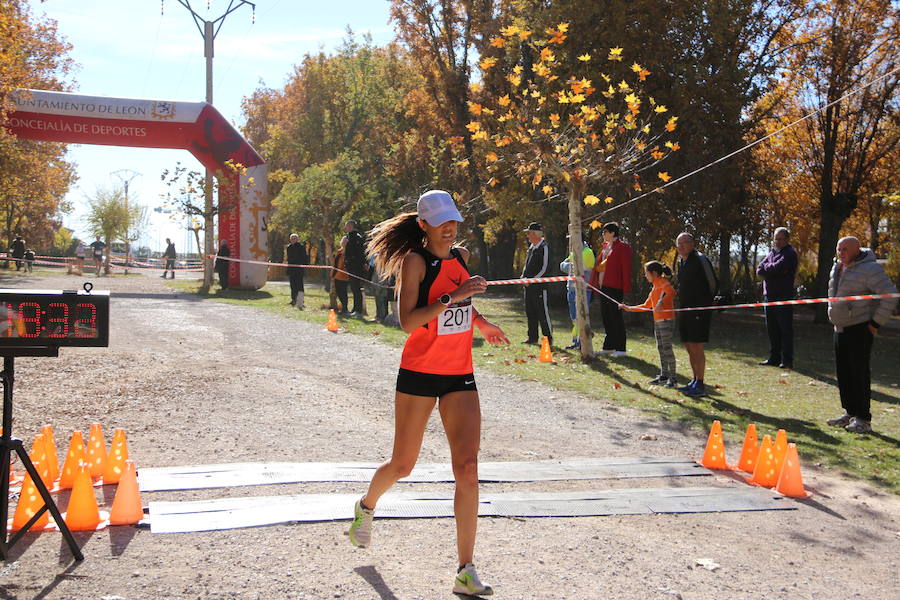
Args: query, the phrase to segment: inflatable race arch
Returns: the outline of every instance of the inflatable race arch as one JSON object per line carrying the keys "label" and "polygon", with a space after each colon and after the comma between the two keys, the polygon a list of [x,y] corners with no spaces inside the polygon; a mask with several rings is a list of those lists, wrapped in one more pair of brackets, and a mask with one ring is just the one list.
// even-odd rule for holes
{"label": "inflatable race arch", "polygon": [[[263,159],[214,107],[204,102],[188,102],[84,96],[69,93],[21,89],[13,93],[14,109],[8,116],[6,128],[19,138],[70,143],[156,148],[186,149],[194,155],[204,167],[217,174],[219,195],[218,232],[220,240],[226,240],[233,258],[265,261],[267,256],[267,167]],[[257,290],[265,284],[267,272],[266,265],[230,262],[229,286]]]}

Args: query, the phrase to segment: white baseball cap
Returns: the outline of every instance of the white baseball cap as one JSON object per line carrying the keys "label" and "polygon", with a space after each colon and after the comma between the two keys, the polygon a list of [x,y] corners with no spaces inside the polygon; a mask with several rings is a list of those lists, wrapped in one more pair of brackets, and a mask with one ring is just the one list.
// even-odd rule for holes
{"label": "white baseball cap", "polygon": [[431,190],[422,194],[419,198],[417,204],[417,209],[418,217],[434,227],[438,226],[448,221],[453,220],[460,222],[464,220],[456,207],[452,197],[448,192],[440,190]]}

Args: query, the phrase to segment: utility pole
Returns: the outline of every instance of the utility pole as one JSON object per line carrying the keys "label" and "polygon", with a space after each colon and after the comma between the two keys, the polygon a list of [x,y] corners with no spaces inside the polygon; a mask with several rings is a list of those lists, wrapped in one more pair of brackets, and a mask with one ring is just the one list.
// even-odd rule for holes
{"label": "utility pole", "polygon": [[131,215],[129,209],[129,185],[132,180],[141,175],[141,173],[128,169],[121,169],[111,173],[121,181],[124,187],[124,193],[125,211],[127,219],[126,223],[125,240],[126,249],[125,250],[125,274],[127,275],[130,264],[130,241],[129,231],[131,223]]}
{"label": "utility pole", "polygon": [[[220,16],[210,21],[202,18],[191,6],[190,0],[176,0],[180,4],[190,12],[204,41],[204,55],[206,59],[206,102],[211,105],[213,101],[213,68],[214,42],[227,16],[244,5],[249,5],[252,11],[251,23],[255,22],[255,4],[246,0],[229,0],[228,6]],[[213,173],[207,168],[205,172],[205,191],[204,222],[205,234],[203,256],[204,273],[203,286],[204,291],[208,291],[212,284],[212,259],[205,256],[211,253],[214,241],[213,222]],[[210,6],[210,0],[207,0],[207,11]],[[165,8],[163,2],[160,8]]]}

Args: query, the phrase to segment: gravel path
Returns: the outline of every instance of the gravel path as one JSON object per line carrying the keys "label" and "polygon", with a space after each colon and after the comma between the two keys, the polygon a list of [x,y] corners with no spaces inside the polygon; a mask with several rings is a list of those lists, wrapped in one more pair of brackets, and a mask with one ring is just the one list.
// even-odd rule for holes
{"label": "gravel path", "polygon": [[[66,451],[70,431],[101,422],[109,440],[114,427],[124,427],[137,468],[242,461],[380,461],[390,452],[393,427],[392,398],[399,351],[366,338],[331,334],[309,323],[278,317],[253,308],[199,300],[166,287],[155,276],[97,280],[97,288],[113,290],[110,348],[63,348],[59,358],[16,359],[15,434],[29,444],[42,422],[53,422],[60,454]],[[900,598],[900,499],[858,482],[843,479],[805,467],[805,482],[818,494],[789,511],[535,519],[481,518],[476,556],[483,578],[494,585],[496,598],[734,599],[739,598]],[[0,599],[117,598],[318,599],[322,598],[449,599],[455,560],[454,524],[450,518],[376,521],[375,548],[353,549],[343,534],[347,523],[294,524],[205,533],[160,535],[127,526],[76,535],[87,559],[74,564],[59,534],[27,534],[0,568]],[[478,372],[484,419],[481,459],[491,461],[614,456],[692,456],[702,452],[704,437],[629,409],[508,377]],[[744,485],[723,474],[712,477],[485,485],[490,491]],[[316,492],[363,492],[359,484],[327,483],[144,494],[142,502]],[[429,425],[421,455],[422,462],[449,461],[449,451],[436,415]],[[72,288],[77,280],[69,277],[2,277],[1,287]],[[406,484],[397,489],[450,489],[446,484]],[[720,566],[713,572],[696,564],[706,557]]]}

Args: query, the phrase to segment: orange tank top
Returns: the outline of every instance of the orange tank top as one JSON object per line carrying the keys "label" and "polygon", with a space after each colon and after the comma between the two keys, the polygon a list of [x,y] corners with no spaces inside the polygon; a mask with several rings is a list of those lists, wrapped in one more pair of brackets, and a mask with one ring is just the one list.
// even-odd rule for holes
{"label": "orange tank top", "polygon": [[[405,343],[400,364],[401,368],[417,372],[440,375],[463,375],[473,372],[472,351],[474,309],[470,298],[450,305],[433,320],[412,332]],[[452,248],[450,258],[442,259],[423,249],[413,250],[424,258],[426,265],[426,274],[420,285],[416,308],[429,305],[437,301],[440,296],[452,292],[471,276],[457,248]]]}

